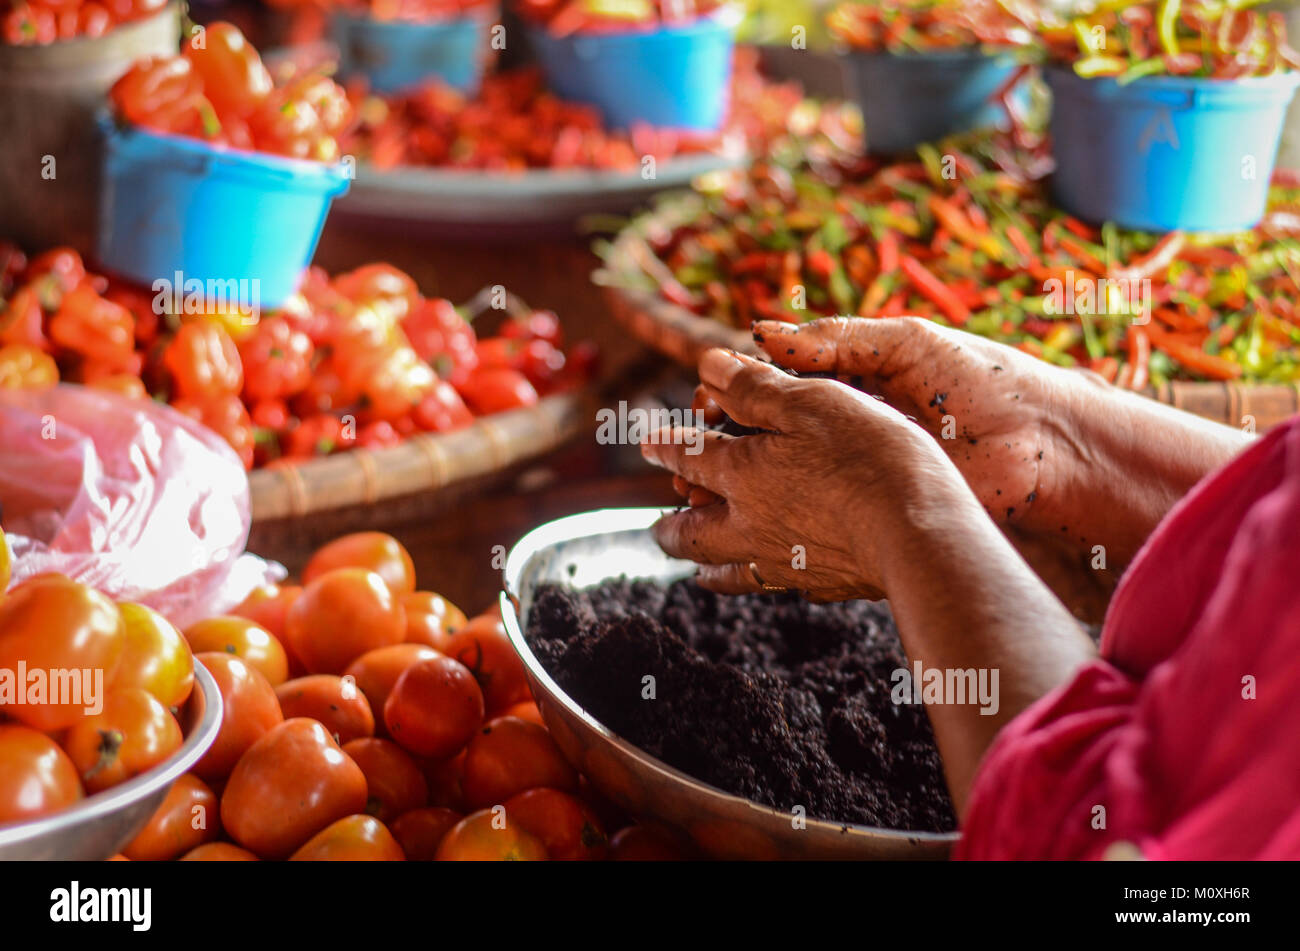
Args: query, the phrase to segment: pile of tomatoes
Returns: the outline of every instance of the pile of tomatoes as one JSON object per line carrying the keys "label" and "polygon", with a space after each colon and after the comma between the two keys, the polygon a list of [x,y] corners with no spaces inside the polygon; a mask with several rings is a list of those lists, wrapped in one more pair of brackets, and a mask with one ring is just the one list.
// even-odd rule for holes
{"label": "pile of tomatoes", "polygon": [[177,56],[151,56],[138,61],[113,85],[109,96],[120,120],[151,130],[194,138],[216,145],[331,163],[340,159],[338,137],[352,120],[352,110],[343,89],[324,73],[309,71],[288,75],[277,85],[258,53],[233,23],[219,22],[196,28]]}
{"label": "pile of tomatoes", "polygon": [[151,15],[164,7],[169,0],[59,0],[0,0],[0,39],[8,45],[44,45],[80,37],[100,37],[118,25]]}
{"label": "pile of tomatoes", "polygon": [[[411,557],[392,536],[370,531],[340,538],[316,551],[303,570],[302,584],[260,587],[227,616],[208,618],[180,633],[159,615],[139,605],[115,603],[84,585],[53,575],[29,579],[0,597],[0,667],[104,669],[108,694],[97,716],[69,706],[0,704],[0,825],[47,815],[154,767],[174,753],[183,739],[174,713],[193,690],[195,661],[211,672],[223,699],[219,735],[195,766],[172,786],[161,806],[119,857],[132,860],[581,860],[680,857],[671,845],[648,828],[635,827],[593,791],[565,760],[543,723],[497,612],[470,618],[437,593],[417,590]],[[7,584],[7,556],[0,553],[0,591]],[[605,830],[625,826],[610,840]]]}
{"label": "pile of tomatoes", "polygon": [[619,32],[631,29],[681,25],[710,14],[725,6],[726,0],[516,0],[515,6],[522,17],[544,24],[553,35],[562,36],[578,32]]}
{"label": "pile of tomatoes", "polygon": [[501,304],[513,306],[497,337],[481,340],[459,310],[448,300],[423,297],[410,276],[386,264],[370,264],[332,279],[315,267],[306,273],[299,292],[281,310],[257,315],[233,303],[218,307],[198,299],[182,298],[184,313],[176,314],[174,296],[154,293],[90,273],[74,250],[52,249],[29,260],[16,247],[0,242],[0,387],[46,387],[62,379],[141,398],[152,395],[215,430],[238,452],[246,467],[281,464],[356,447],[390,447],[416,431],[446,431],[469,425],[475,416],[537,404],[541,396],[579,384],[594,372],[595,352],[587,343],[565,350],[559,321],[552,312],[527,309],[501,292]]}

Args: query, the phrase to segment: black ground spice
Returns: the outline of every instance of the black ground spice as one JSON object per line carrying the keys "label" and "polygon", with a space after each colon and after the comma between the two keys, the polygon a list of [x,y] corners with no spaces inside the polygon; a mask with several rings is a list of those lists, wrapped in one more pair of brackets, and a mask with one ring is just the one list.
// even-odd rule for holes
{"label": "black ground spice", "polygon": [[[786,811],[802,804],[808,817],[917,831],[949,831],[956,824],[924,706],[892,703],[890,673],[907,665],[887,604],[866,602],[812,605],[793,595],[718,596],[685,579],[666,587],[655,582],[619,580],[581,591],[554,585],[541,587],[533,604],[526,638],[537,657],[560,685],[609,729],[661,760],[715,787]],[[654,678],[655,699],[643,699],[646,675]]]}

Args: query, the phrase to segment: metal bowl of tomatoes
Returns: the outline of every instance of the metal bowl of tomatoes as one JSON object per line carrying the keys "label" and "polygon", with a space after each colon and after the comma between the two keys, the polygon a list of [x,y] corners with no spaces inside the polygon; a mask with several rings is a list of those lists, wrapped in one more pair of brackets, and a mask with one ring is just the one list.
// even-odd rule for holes
{"label": "metal bowl of tomatoes", "polygon": [[221,696],[213,676],[197,661],[194,665],[194,688],[179,712],[178,719],[185,737],[183,744],[168,760],[141,775],[86,798],[68,809],[29,821],[0,826],[0,860],[70,860],[89,861],[106,859],[119,852],[139,833],[162,802],[172,784],[201,758],[216,738],[221,725],[223,709]]}
{"label": "metal bowl of tomatoes", "polygon": [[583,709],[553,679],[531,651],[523,635],[537,588],[548,582],[582,588],[621,576],[671,582],[694,573],[695,564],[667,556],[653,539],[648,529],[664,513],[656,508],[602,509],[545,523],[522,538],[507,557],[501,612],[510,641],[522,660],[535,701],[551,733],[564,755],[603,795],[632,814],[680,835],[686,847],[720,859],[832,860],[917,860],[946,858],[958,834],[900,830],[809,819],[803,828],[794,828],[789,813],[721,791],[661,762],[613,733]]}

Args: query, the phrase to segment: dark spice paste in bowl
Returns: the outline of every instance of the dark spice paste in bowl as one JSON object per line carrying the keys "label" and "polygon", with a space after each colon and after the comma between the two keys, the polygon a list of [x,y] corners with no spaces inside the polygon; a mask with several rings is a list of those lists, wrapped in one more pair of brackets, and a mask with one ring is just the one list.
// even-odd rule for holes
{"label": "dark spice paste in bowl", "polygon": [[526,640],[553,680],[607,728],[661,761],[721,790],[789,812],[801,806],[808,818],[914,831],[947,832],[957,827],[924,706],[895,704],[891,699],[891,673],[907,665],[887,604],[863,601],[814,606],[793,595],[719,596],[686,579],[669,584],[619,578],[582,591],[555,584],[539,586],[530,612]]}

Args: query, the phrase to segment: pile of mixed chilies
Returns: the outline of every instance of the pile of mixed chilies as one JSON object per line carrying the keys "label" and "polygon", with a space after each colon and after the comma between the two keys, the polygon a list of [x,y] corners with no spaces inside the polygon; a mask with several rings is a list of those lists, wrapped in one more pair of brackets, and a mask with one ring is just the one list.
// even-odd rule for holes
{"label": "pile of mixed chilies", "polygon": [[665,200],[656,214],[635,225],[646,240],[624,244],[635,256],[635,268],[610,258],[616,280],[634,287],[652,287],[673,304],[743,327],[764,318],[801,322],[833,313],[872,317],[919,315],[1005,341],[1054,363],[1090,367],[1111,381],[1133,388],[1176,378],[1267,381],[1300,380],[1300,179],[1286,172],[1275,177],[1270,211],[1252,232],[1221,236],[1175,233],[1159,236],[1091,226],[1052,208],[1040,179],[1045,169],[1040,148],[1023,149],[1004,133],[974,133],[922,148],[914,159],[890,162],[868,160],[833,185],[805,168],[758,162],[747,174],[715,175],[691,195]]}

